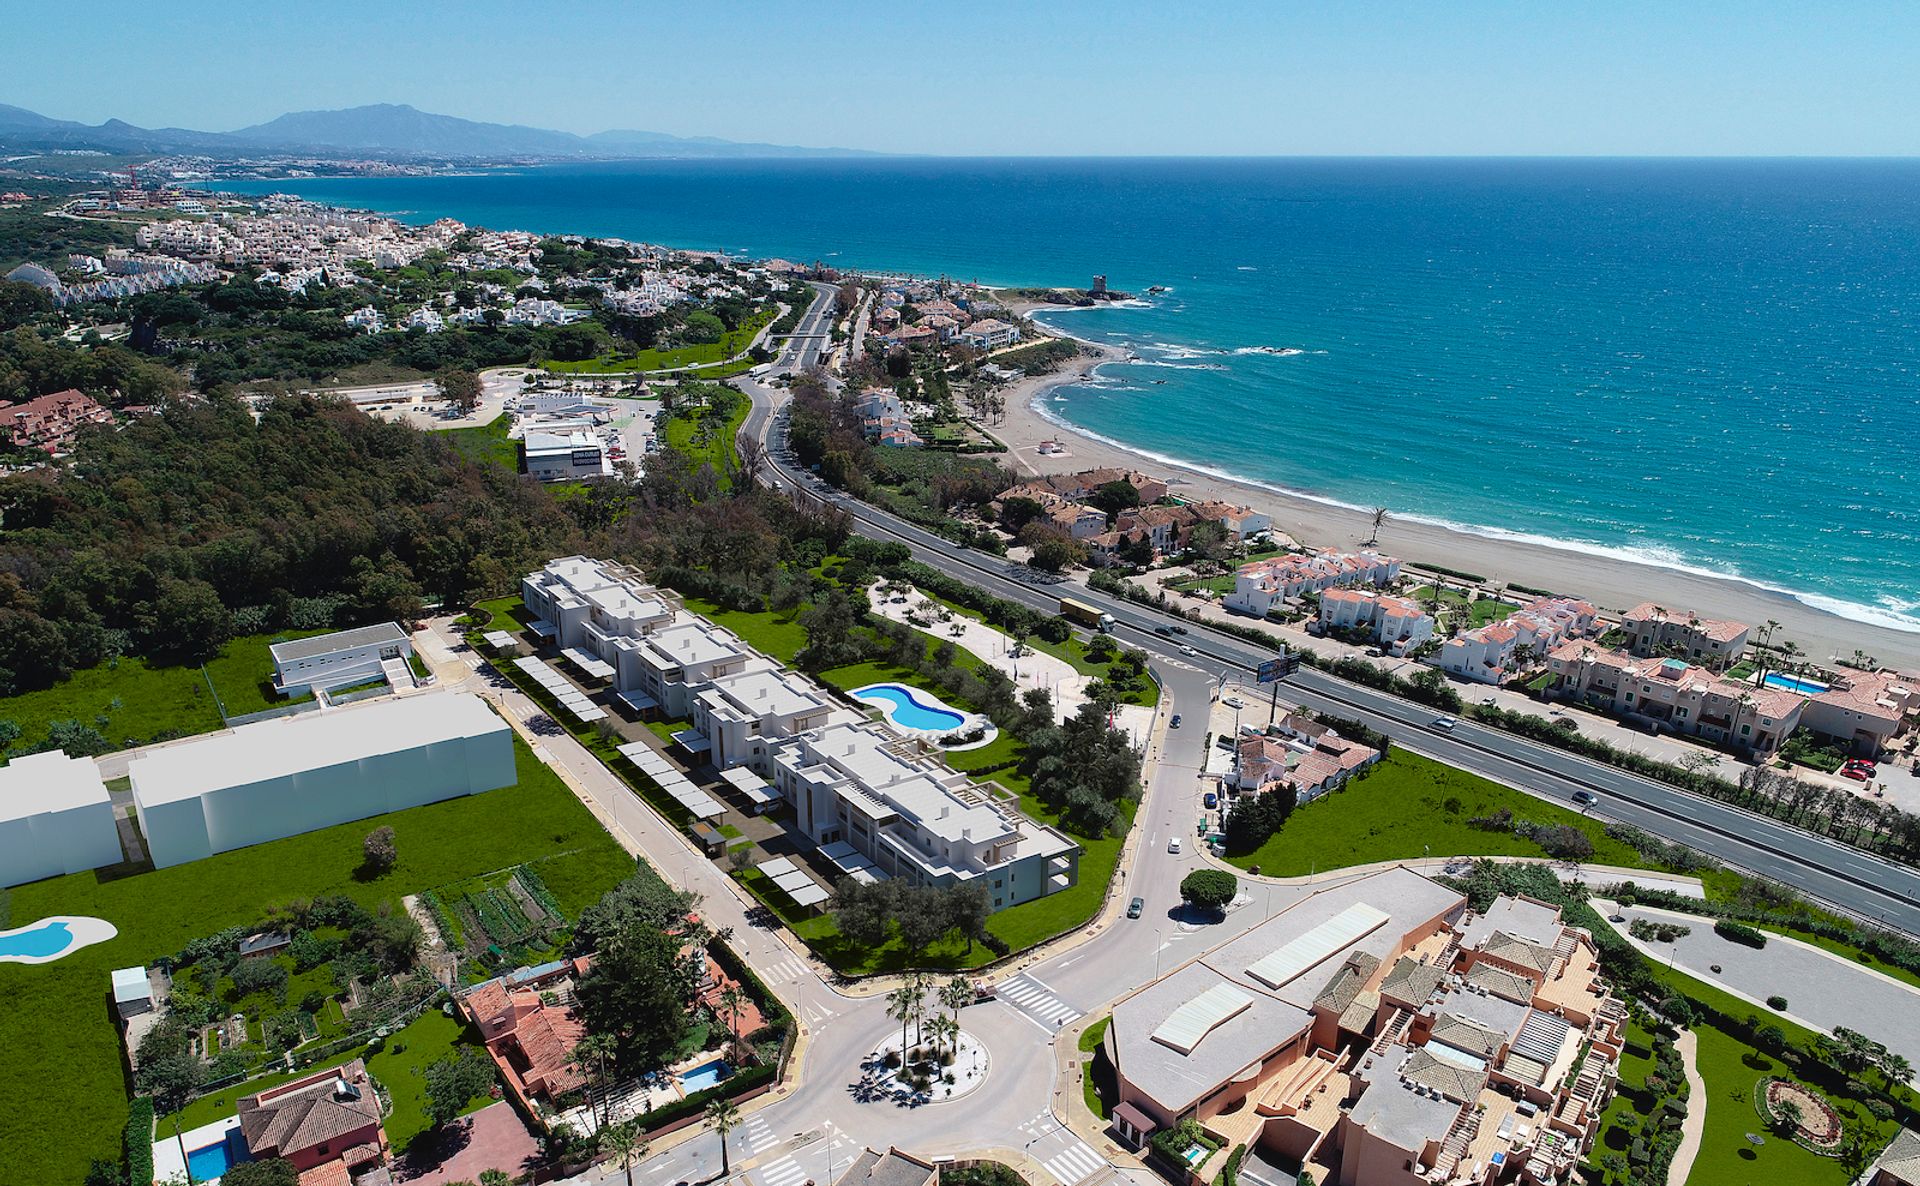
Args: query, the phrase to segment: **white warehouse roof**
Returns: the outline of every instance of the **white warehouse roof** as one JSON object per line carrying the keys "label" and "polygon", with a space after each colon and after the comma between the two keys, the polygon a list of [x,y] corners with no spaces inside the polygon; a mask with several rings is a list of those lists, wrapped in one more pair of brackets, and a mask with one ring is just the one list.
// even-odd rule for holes
{"label": "white warehouse roof", "polygon": [[308,770],[325,768],[445,741],[505,731],[508,725],[473,694],[434,693],[376,700],[366,704],[247,724],[227,733],[157,750],[132,761],[129,768],[138,801],[145,806],[185,800],[222,788],[258,783]]}

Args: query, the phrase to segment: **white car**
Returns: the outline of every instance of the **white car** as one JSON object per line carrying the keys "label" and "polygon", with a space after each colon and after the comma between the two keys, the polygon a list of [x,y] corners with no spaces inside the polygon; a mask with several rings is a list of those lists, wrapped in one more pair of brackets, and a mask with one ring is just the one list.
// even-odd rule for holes
{"label": "white car", "polygon": [[1193,656],[1197,654],[1196,650],[1191,645],[1182,645],[1179,649],[1180,653],[1187,656]]}
{"label": "white car", "polygon": [[1451,731],[1458,723],[1457,718],[1449,715],[1444,715],[1433,719],[1432,727],[1445,731]]}
{"label": "white car", "polygon": [[1167,850],[1169,854],[1179,855],[1182,851],[1182,840],[1178,835],[1169,840]]}

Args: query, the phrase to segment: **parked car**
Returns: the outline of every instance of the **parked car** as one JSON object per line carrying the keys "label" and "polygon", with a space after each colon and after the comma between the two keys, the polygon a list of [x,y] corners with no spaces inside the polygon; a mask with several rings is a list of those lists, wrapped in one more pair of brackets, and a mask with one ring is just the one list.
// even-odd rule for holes
{"label": "parked car", "polygon": [[1204,794],[1204,806],[1210,810],[1218,806],[1218,795],[1214,792],[1209,791]]}
{"label": "parked car", "polygon": [[1850,759],[1844,764],[1845,768],[1849,768],[1861,770],[1871,777],[1877,775],[1877,766],[1874,761],[1866,759]]}
{"label": "parked car", "polygon": [[1182,838],[1178,836],[1174,836],[1169,841],[1167,850],[1169,854],[1179,855],[1182,851]]}
{"label": "parked car", "polygon": [[1144,909],[1144,899],[1136,896],[1130,902],[1126,914],[1129,919],[1137,919],[1142,916]]}
{"label": "parked car", "polygon": [[1432,722],[1432,727],[1446,731],[1451,731],[1458,723],[1457,718],[1449,715],[1443,715],[1435,718]]}
{"label": "parked car", "polygon": [[1873,776],[1869,771],[1858,767],[1846,766],[1840,772],[1841,776],[1856,781],[1865,782],[1870,781]]}
{"label": "parked car", "polygon": [[1170,727],[1176,729],[1182,727],[1182,714],[1176,713],[1172,715],[1170,722]]}

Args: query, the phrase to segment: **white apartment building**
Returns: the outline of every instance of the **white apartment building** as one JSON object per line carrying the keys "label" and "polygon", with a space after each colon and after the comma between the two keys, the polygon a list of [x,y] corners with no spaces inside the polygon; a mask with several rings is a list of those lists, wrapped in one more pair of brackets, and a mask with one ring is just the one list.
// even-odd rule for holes
{"label": "white apartment building", "polygon": [[915,884],[941,886],[978,880],[987,887],[989,907],[997,910],[1071,887],[1078,877],[1079,846],[1059,832],[1000,807],[962,775],[928,759],[912,757],[910,747],[868,724],[838,724],[785,741],[772,751],[772,783],[793,806],[799,827],[822,849],[844,842],[873,863],[883,875],[908,879]]}
{"label": "white apartment building", "polygon": [[989,318],[973,323],[962,332],[961,337],[966,344],[976,349],[989,350],[1014,344],[1021,336],[1018,328],[1000,320]]}
{"label": "white apartment building", "polygon": [[536,634],[553,639],[562,648],[579,648],[606,662],[617,663],[615,640],[638,638],[675,620],[676,608],[634,570],[618,564],[577,555],[550,561],[543,569],[525,576],[520,584],[523,603],[535,619],[531,626]]}
{"label": "white apartment building", "polygon": [[1287,555],[1242,565],[1236,572],[1235,589],[1222,600],[1226,608],[1264,618],[1275,608],[1308,592],[1319,593],[1329,588],[1368,585],[1383,589],[1399,578],[1402,564],[1398,559],[1371,552],[1344,553],[1329,550],[1303,555]]}
{"label": "white apartment building", "polygon": [[708,747],[711,764],[720,769],[746,765],[764,778],[770,775],[769,743],[822,727],[837,719],[858,719],[858,713],[840,706],[804,676],[778,668],[749,670],[714,681],[692,695],[690,721]]}
{"label": "white apartment building", "polygon": [[1401,655],[1434,637],[1434,620],[1414,603],[1405,598],[1356,589],[1330,589],[1321,594],[1318,620],[1322,631],[1363,629],[1392,654]]}

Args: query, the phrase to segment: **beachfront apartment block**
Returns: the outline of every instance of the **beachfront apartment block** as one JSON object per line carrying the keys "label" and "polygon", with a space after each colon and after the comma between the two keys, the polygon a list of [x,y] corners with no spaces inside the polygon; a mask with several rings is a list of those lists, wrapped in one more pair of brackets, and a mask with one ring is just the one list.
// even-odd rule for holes
{"label": "beachfront apartment block", "polygon": [[407,661],[414,655],[411,637],[398,624],[388,622],[273,644],[268,648],[275,667],[274,689],[283,696],[308,695],[385,678],[388,661]]}
{"label": "beachfront apartment block", "polygon": [[1705,619],[1690,611],[1673,611],[1646,601],[1622,614],[1622,628],[1629,638],[1625,649],[1632,655],[1643,658],[1660,655],[1704,663],[1721,670],[1736,663],[1743,652],[1751,627],[1741,622]]}
{"label": "beachfront apartment block", "polygon": [[1436,667],[1467,680],[1496,685],[1546,659],[1551,651],[1566,639],[1591,633],[1595,623],[1595,609],[1585,602],[1562,598],[1543,598],[1497,621],[1465,632],[1446,642],[1434,659]]}
{"label": "beachfront apartment block", "polygon": [[1235,573],[1235,589],[1222,600],[1225,608],[1264,618],[1274,609],[1307,593],[1320,593],[1329,588],[1368,585],[1384,589],[1398,579],[1402,565],[1401,560],[1371,552],[1349,553],[1326,550],[1303,554],[1290,554],[1244,564]]}
{"label": "beachfront apartment block", "polygon": [[1848,671],[1827,683],[1795,678],[1787,688],[1765,680],[1750,682],[1730,679],[1705,666],[1674,658],[1641,657],[1579,641],[1563,643],[1549,658],[1548,666],[1556,681],[1551,694],[1580,701],[1625,719],[1744,751],[1761,760],[1771,758],[1796,727],[1804,727],[1863,757],[1877,755],[1906,727],[1908,717],[1920,709],[1920,685],[1894,672]]}
{"label": "beachfront apartment block", "polygon": [[990,350],[1012,345],[1020,339],[1021,334],[1018,327],[994,318],[987,318],[973,323],[961,332],[960,337],[965,344],[977,350]]}
{"label": "beachfront apartment block", "polygon": [[1192,1118],[1224,1149],[1244,1143],[1338,1186],[1469,1186],[1563,1183],[1589,1153],[1616,1082],[1627,1012],[1601,979],[1592,936],[1564,922],[1557,907],[1531,898],[1504,896],[1476,915],[1461,894],[1402,867],[1318,892],[1215,950],[1192,960],[1117,1003],[1103,1041],[1116,1072],[1119,1099],[1111,1123],[1120,1136],[1137,1145],[1151,1132]]}
{"label": "beachfront apartment block", "polygon": [[772,748],[772,783],[794,808],[797,826],[823,851],[844,843],[869,860],[881,875],[931,887],[971,883],[985,887],[990,909],[1002,909],[1070,888],[1078,879],[1079,846],[1061,833],[1002,806],[965,776],[921,754],[917,741],[895,739],[872,724],[839,723],[791,738]]}
{"label": "beachfront apartment block", "polygon": [[1321,593],[1318,623],[1323,632],[1338,630],[1363,630],[1391,654],[1399,656],[1433,638],[1435,624],[1433,618],[1410,600],[1369,590],[1336,588]]}

